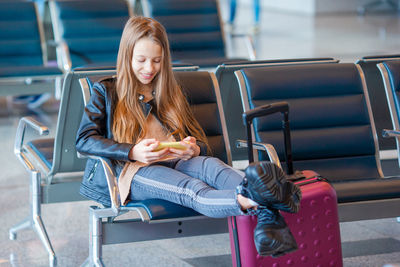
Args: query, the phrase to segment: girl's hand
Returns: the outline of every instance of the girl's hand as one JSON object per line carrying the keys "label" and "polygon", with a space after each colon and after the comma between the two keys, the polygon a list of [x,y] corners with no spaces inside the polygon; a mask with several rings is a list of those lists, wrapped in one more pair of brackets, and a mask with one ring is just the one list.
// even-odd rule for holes
{"label": "girl's hand", "polygon": [[193,136],[189,136],[179,142],[187,148],[184,150],[179,149],[169,148],[170,155],[184,160],[187,160],[200,154],[200,148],[197,144],[196,142],[196,138],[192,137]]}
{"label": "girl's hand", "polygon": [[129,153],[129,159],[139,161],[147,164],[152,163],[159,160],[163,158],[167,155],[169,154],[169,152],[168,148],[163,149],[155,152],[153,150],[159,145],[159,141],[155,139],[143,139],[138,143],[134,146],[132,148]]}

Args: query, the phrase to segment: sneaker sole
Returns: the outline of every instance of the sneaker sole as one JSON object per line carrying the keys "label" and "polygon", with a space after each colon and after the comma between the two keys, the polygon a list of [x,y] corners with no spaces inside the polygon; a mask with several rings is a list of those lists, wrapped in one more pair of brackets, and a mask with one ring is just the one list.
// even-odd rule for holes
{"label": "sneaker sole", "polygon": [[259,187],[260,183],[266,187],[266,193],[262,194],[265,196],[265,203],[258,203],[266,206],[272,202],[279,202],[283,201],[283,184],[286,182],[285,175],[278,175],[278,172],[283,172],[280,168],[274,164],[268,163],[261,164],[257,164],[257,169],[260,168],[262,169],[263,175],[259,175],[262,171],[256,171],[257,175],[252,175],[246,176],[249,184],[255,188]]}

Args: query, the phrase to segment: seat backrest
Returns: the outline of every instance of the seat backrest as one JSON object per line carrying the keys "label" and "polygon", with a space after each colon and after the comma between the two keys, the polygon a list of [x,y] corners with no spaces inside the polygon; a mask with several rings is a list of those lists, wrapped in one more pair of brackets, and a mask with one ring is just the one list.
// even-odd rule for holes
{"label": "seat backrest", "polygon": [[[388,130],[392,129],[396,131],[400,131],[400,56],[398,60],[388,61],[378,64],[378,67],[381,73],[383,81],[385,88],[386,95],[392,123],[392,128],[387,128]],[[400,159],[399,155],[400,151],[399,141],[397,137],[396,140],[399,164],[400,166]]]}
{"label": "seat backrest", "polygon": [[380,134],[384,128],[385,129],[390,128],[391,124],[391,121],[383,83],[381,75],[377,67],[377,64],[385,61],[398,60],[400,59],[400,54],[396,55],[384,55],[366,56],[356,62],[358,64],[362,67],[365,77],[368,91],[370,98],[372,110],[373,111],[376,129],[378,133],[379,149],[382,150],[391,150],[396,148],[395,141],[391,138],[383,138]]}
{"label": "seat backrest", "polygon": [[[269,67],[246,69],[236,72],[243,96],[244,109],[248,110],[264,104],[286,100],[289,104],[289,116],[292,140],[292,146],[294,165],[295,170],[311,169],[316,171],[332,181],[339,181],[351,179],[379,178],[383,176],[377,151],[377,139],[368,96],[366,92],[364,76],[360,67],[354,64],[337,63],[339,64],[317,64]],[[281,160],[284,159],[284,148],[282,130],[282,114],[274,114],[273,116],[257,119],[254,124],[255,140],[274,145]],[[265,159],[264,154],[261,159]]]}
{"label": "seat backrest", "polygon": [[189,72],[179,72],[175,72],[175,77],[185,93],[196,118],[199,122],[205,132],[213,156],[217,157],[226,163],[231,164],[231,157],[229,141],[225,121],[219,89],[216,77],[213,73],[203,71]]}
{"label": "seat backrest", "polygon": [[225,43],[221,25],[221,21],[218,4],[216,0],[144,0],[144,6],[147,6],[148,11],[145,15],[153,18],[160,22],[166,29],[170,43],[171,51],[173,60],[197,59],[210,58],[222,58],[226,56],[225,47]]}
{"label": "seat backrest", "polygon": [[11,0],[7,1],[0,1],[0,67],[29,66],[43,66],[45,63],[44,53],[45,46],[42,45],[44,41],[43,33],[43,29],[39,19],[37,7],[35,3],[30,1]]}
{"label": "seat backrest", "polygon": [[59,66],[65,69],[74,68],[80,66],[86,66],[91,64],[100,65],[115,65],[118,51],[120,38],[126,22],[131,14],[131,10],[128,1],[122,0],[51,0],[49,5],[55,40],[57,44],[57,58]]}
{"label": "seat backrest", "polygon": [[59,110],[55,136],[53,158],[53,163],[50,171],[50,175],[67,172],[74,172],[83,171],[86,163],[86,159],[81,159],[77,157],[77,152],[75,147],[76,139],[76,134],[80,124],[84,107],[84,102],[81,87],[79,81],[82,78],[96,76],[106,76],[115,74],[115,69],[105,69],[99,70],[91,69],[80,69],[78,70],[74,70],[67,73],[64,80],[60,105]]}
{"label": "seat backrest", "polygon": [[241,123],[243,111],[242,107],[239,87],[234,72],[241,69],[271,66],[307,64],[324,63],[338,63],[339,61],[332,58],[302,58],[298,59],[265,60],[255,61],[228,62],[222,64],[217,67],[215,72],[220,88],[222,101],[227,127],[229,134],[230,144],[232,151],[232,160],[247,160],[247,151],[242,148],[236,148],[235,143],[237,139],[246,139],[246,133],[244,125]]}

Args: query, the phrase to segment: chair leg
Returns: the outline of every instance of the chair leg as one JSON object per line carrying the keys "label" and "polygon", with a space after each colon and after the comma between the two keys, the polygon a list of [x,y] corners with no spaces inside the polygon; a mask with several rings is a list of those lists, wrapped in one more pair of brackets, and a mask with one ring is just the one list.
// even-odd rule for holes
{"label": "chair leg", "polygon": [[34,229],[39,237],[41,241],[49,255],[49,265],[52,267],[57,265],[57,260],[53,249],[48,236],[42,220],[40,215],[33,218],[34,224]]}
{"label": "chair leg", "polygon": [[32,223],[33,227],[36,232],[49,255],[50,266],[56,266],[57,262],[56,257],[49,238],[42,220],[41,215],[41,176],[39,172],[32,172],[31,186],[32,196],[31,202],[32,218]]}
{"label": "chair leg", "polygon": [[10,240],[16,240],[17,236],[17,232],[24,229],[31,227],[32,227],[31,220],[32,219],[28,218],[24,220],[11,228],[10,228],[9,232],[9,236]]}
{"label": "chair leg", "polygon": [[33,171],[31,174],[30,189],[30,193],[31,197],[30,202],[30,217],[26,219],[22,222],[16,225],[9,230],[9,236],[11,240],[15,240],[17,237],[17,232],[23,229],[31,227],[36,232],[49,255],[49,266],[56,266],[57,262],[55,254],[48,236],[44,225],[41,216],[41,202],[40,204],[41,196],[41,177],[39,172]]}
{"label": "chair leg", "polygon": [[91,266],[102,267],[105,265],[102,261],[102,219],[97,216],[95,212],[97,207],[91,205],[89,212],[89,256],[87,260],[81,266]]}

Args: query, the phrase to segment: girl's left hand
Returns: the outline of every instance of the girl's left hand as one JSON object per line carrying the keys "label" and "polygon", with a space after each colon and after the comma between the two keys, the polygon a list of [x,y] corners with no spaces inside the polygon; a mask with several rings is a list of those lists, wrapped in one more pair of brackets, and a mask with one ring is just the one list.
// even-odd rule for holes
{"label": "girl's left hand", "polygon": [[196,138],[192,137],[193,136],[189,136],[185,138],[184,138],[181,142],[179,142],[187,148],[184,150],[172,148],[169,148],[170,154],[171,155],[178,158],[185,160],[191,159],[191,158],[199,155],[200,153],[200,148],[197,144],[196,142]]}

